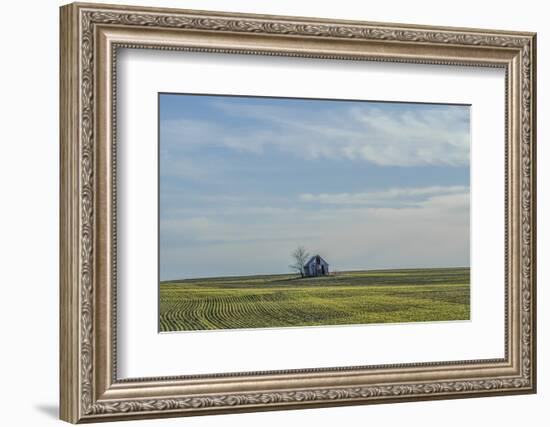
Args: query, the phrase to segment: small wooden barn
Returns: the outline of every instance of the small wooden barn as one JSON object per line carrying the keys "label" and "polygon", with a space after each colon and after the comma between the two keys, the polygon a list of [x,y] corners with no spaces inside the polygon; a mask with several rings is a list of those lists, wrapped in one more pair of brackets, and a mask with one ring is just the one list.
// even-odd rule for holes
{"label": "small wooden barn", "polygon": [[306,277],[311,277],[324,276],[329,274],[329,265],[321,256],[317,255],[311,257],[309,261],[304,265],[304,273]]}

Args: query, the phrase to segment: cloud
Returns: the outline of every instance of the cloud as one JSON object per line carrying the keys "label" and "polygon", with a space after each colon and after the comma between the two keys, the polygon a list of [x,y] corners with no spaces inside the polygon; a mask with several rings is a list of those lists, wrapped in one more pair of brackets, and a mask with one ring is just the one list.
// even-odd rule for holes
{"label": "cloud", "polygon": [[[313,199],[289,209],[257,205],[252,199],[240,205],[235,204],[221,211],[188,212],[187,218],[175,218],[161,222],[161,240],[163,244],[161,260],[163,278],[192,277],[224,275],[288,273],[289,253],[299,245],[305,245],[311,252],[320,253],[338,270],[443,266],[469,266],[469,192],[466,186],[433,187],[393,188],[386,191],[356,193],[361,196],[348,194],[349,204],[339,195],[335,198],[325,197],[313,210],[309,203],[317,203],[317,195],[311,195]],[[374,195],[385,203],[369,204],[365,200]]]}
{"label": "cloud", "polygon": [[349,205],[376,205],[395,202],[402,203],[409,203],[435,196],[440,196],[456,194],[467,194],[469,187],[461,186],[428,186],[430,187],[410,188],[393,188],[383,191],[375,191],[355,193],[321,193],[317,194],[305,193],[299,195],[299,199],[304,202],[316,202],[326,204]]}
{"label": "cloud", "polygon": [[[323,158],[365,161],[384,166],[407,166],[440,165],[464,166],[469,164],[469,107],[439,105],[419,107],[412,105],[390,108],[371,103],[352,104],[328,103],[321,109],[278,107],[274,104],[258,105],[232,104],[227,101],[211,104],[218,112],[212,120],[201,120],[180,119],[164,120],[161,124],[161,137],[166,150],[184,150],[191,151],[199,147],[214,146],[240,152],[259,154],[274,150],[305,160]],[[232,121],[238,121],[238,125],[226,125]]]}

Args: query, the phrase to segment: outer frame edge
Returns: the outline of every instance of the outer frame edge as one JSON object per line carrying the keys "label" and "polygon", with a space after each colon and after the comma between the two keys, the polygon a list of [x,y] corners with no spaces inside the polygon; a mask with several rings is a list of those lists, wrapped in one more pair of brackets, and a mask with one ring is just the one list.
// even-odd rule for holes
{"label": "outer frame edge", "polygon": [[[70,76],[72,67],[79,68],[78,57],[78,12],[81,5],[97,9],[102,7],[120,10],[124,9],[147,12],[152,12],[159,9],[139,7],[111,6],[96,4],[75,4],[61,7],[61,74],[60,95],[61,115],[60,119],[61,153],[61,177],[61,196],[60,200],[61,216],[60,232],[61,246],[60,286],[61,318],[60,326],[61,364],[61,419],[74,423],[126,419],[154,418],[259,411],[367,404],[390,403],[404,401],[415,401],[462,398],[512,394],[528,394],[536,392],[536,321],[535,298],[536,270],[536,175],[535,161],[536,157],[536,129],[535,34],[529,33],[501,32],[530,38],[532,54],[531,87],[531,130],[532,134],[531,209],[530,213],[532,236],[531,252],[532,330],[531,354],[532,358],[531,370],[532,374],[530,384],[522,389],[480,392],[467,394],[423,395],[392,398],[388,401],[382,400],[347,400],[327,402],[322,401],[284,404],[264,404],[257,406],[246,406],[211,408],[205,410],[193,409],[188,412],[178,411],[131,413],[101,414],[80,414],[79,377],[80,350],[76,348],[79,341],[79,281],[75,273],[78,269],[78,252],[67,245],[74,243],[78,249],[78,201],[71,200],[71,195],[78,181],[78,161],[71,165],[71,161],[79,159],[78,146],[78,120],[73,121],[78,102],[78,78]],[[238,16],[261,19],[262,15],[230,14],[211,12],[202,12],[222,16]],[[195,12],[175,9],[164,10],[168,13],[176,13]],[[442,28],[413,26],[407,28],[415,28],[442,30]],[[333,23],[352,24],[356,21],[327,21]],[[289,17],[277,16],[268,16],[274,19],[294,19]],[[384,24],[363,22],[362,24],[380,25]],[[460,28],[447,28],[449,32]],[[77,102],[71,106],[70,99]],[[324,22],[320,19],[313,22]],[[385,24],[391,26],[400,24]]]}
{"label": "outer frame edge", "polygon": [[59,151],[60,165],[60,199],[59,203],[60,217],[60,242],[60,266],[59,298],[60,306],[59,333],[59,361],[60,365],[59,376],[60,381],[59,396],[59,418],[64,421],[75,423],[79,421],[79,349],[78,306],[79,302],[78,279],[78,140],[78,94],[77,31],[78,23],[75,5],[66,5],[59,8],[60,34],[59,40],[60,56],[59,68],[60,74],[59,89],[60,114],[59,119],[60,147]]}

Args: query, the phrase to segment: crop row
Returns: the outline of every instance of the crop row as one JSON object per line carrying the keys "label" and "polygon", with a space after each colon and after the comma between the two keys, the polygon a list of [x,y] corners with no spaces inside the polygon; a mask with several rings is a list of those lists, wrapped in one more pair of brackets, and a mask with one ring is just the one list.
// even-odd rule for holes
{"label": "crop row", "polygon": [[438,320],[456,320],[469,318],[469,287],[462,285],[446,286],[438,286],[399,288],[341,288],[337,287],[258,290],[222,289],[217,290],[171,286],[166,288],[161,287],[160,310],[160,331],[257,328],[295,326],[398,322]]}

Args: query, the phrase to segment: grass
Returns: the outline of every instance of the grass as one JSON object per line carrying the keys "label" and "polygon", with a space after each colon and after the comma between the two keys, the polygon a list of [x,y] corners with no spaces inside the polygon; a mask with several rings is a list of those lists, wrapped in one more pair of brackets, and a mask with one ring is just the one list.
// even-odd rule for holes
{"label": "grass", "polygon": [[207,278],[160,282],[160,331],[175,331],[334,325],[435,321],[466,320],[470,318],[470,268],[439,268],[435,269],[381,270],[340,272],[330,276],[315,278],[298,278],[293,275],[275,275]]}

